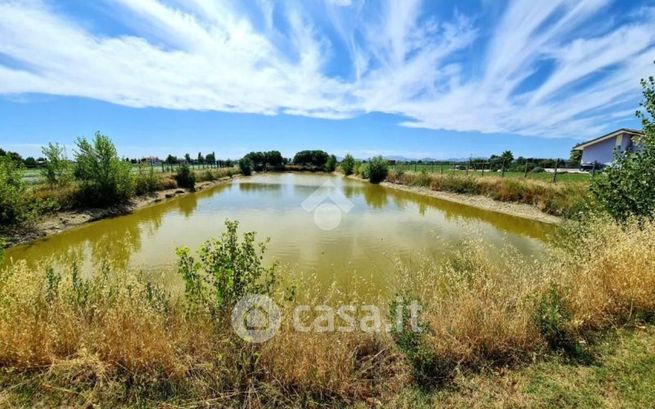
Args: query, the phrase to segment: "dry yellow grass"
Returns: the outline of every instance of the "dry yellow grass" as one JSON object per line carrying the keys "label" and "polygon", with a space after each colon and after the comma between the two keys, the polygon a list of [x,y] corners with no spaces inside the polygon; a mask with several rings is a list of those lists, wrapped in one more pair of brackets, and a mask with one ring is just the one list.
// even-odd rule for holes
{"label": "dry yellow grass", "polygon": [[584,202],[588,187],[588,183],[576,183],[572,182],[555,184],[542,181],[501,177],[489,175],[487,176],[419,173],[411,172],[400,172],[391,170],[387,178],[389,182],[407,185],[427,187],[436,191],[444,191],[465,194],[485,195],[499,201],[514,202],[532,205],[549,214],[560,216],[569,216],[580,210]]}
{"label": "dry yellow grass", "polygon": [[[228,318],[215,319],[202,312],[188,310],[183,299],[175,299],[136,276],[107,265],[88,281],[76,278],[74,266],[58,275],[43,269],[31,270],[23,263],[13,263],[0,273],[0,369],[18,378],[40,376],[47,384],[73,391],[67,403],[135,403],[144,399],[182,403],[248,406],[305,405],[313,402],[327,405],[382,400],[411,383],[411,363],[387,334],[367,334],[359,332],[318,334],[293,332],[285,320],[281,333],[262,345],[248,345],[233,335]],[[655,223],[616,225],[602,219],[596,221],[571,228],[562,248],[553,249],[546,261],[528,261],[504,253],[502,263],[491,263],[488,251],[497,251],[475,241],[463,245],[458,256],[443,264],[424,263],[418,270],[399,270],[400,293],[420,300],[425,308],[421,318],[428,328],[420,346],[444,363],[446,369],[495,367],[532,360],[553,348],[540,320],[538,307],[556,288],[558,304],[553,307],[566,309],[556,329],[578,342],[605,329],[651,318],[655,312]],[[47,390],[31,398],[37,402],[49,399]],[[288,317],[294,304],[280,299]]]}

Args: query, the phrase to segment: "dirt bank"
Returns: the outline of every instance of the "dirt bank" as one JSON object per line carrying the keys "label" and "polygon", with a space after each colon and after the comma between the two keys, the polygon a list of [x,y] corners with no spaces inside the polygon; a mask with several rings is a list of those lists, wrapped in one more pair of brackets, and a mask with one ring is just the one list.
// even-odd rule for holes
{"label": "dirt bank", "polygon": [[[27,243],[56,234],[93,221],[127,214],[135,210],[178,197],[194,193],[194,191],[178,188],[156,191],[152,194],[136,197],[128,204],[103,208],[94,208],[64,211],[42,217],[33,227],[6,232],[7,247]],[[195,191],[201,191],[221,184],[228,183],[239,176],[226,177],[211,181],[196,182]]]}
{"label": "dirt bank", "polygon": [[[533,206],[525,204],[509,202],[501,202],[485,196],[477,195],[470,195],[439,191],[435,191],[425,187],[408,186],[389,182],[382,182],[380,185],[387,188],[410,192],[456,203],[508,215],[549,224],[559,224],[564,220],[559,217],[545,213]],[[348,178],[368,182],[367,180],[351,174]]]}
{"label": "dirt bank", "polygon": [[382,182],[381,185],[385,187],[419,194],[432,197],[486,210],[550,224],[558,224],[562,222],[561,218],[544,213],[535,207],[530,205],[510,202],[501,202],[485,196],[461,194],[441,191],[435,191],[428,188],[409,186],[387,182]]}

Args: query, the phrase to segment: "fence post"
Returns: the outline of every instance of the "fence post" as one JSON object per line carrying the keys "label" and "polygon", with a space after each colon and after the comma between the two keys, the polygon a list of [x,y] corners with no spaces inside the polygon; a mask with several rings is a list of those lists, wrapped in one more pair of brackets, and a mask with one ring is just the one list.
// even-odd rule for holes
{"label": "fence post", "polygon": [[525,165],[524,178],[527,178],[528,170],[528,162],[526,159]]}
{"label": "fence post", "polygon": [[595,175],[596,169],[596,161],[593,162],[592,173],[592,179]]}
{"label": "fence post", "polygon": [[441,163],[440,166],[440,173],[443,174],[443,163]]}
{"label": "fence post", "polygon": [[553,183],[556,183],[557,179],[557,174],[559,162],[559,159],[556,159],[555,169],[553,175]]}

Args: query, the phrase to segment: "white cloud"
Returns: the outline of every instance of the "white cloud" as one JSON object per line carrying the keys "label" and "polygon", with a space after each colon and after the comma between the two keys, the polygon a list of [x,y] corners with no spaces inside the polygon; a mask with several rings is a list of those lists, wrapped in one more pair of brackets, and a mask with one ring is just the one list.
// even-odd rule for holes
{"label": "white cloud", "polygon": [[[655,55],[655,13],[646,8],[641,16],[610,31],[582,30],[594,21],[610,0],[555,0],[548,2],[511,1],[494,28],[480,27],[478,17],[457,15],[447,20],[424,14],[421,0],[386,1],[365,9],[363,1],[326,0],[326,19],[343,44],[335,44],[317,15],[304,7],[259,0],[246,8],[237,1],[191,0],[109,0],[116,9],[116,18],[133,31],[133,35],[111,36],[96,34],[37,0],[12,1],[0,0],[0,53],[18,63],[0,66],[0,94],[39,93],[88,97],[128,106],[255,113],[269,115],[281,113],[336,119],[352,117],[365,112],[380,112],[403,115],[402,126],[465,131],[500,132],[559,137],[587,137],[629,117],[639,98],[639,79],[652,72]],[[554,69],[527,91],[518,92],[526,79],[536,73],[544,60]],[[353,75],[328,74],[334,64]],[[492,33],[488,41],[480,37],[482,31]],[[589,81],[597,73],[604,73],[599,81]],[[276,23],[273,15],[284,18],[284,24]]]}

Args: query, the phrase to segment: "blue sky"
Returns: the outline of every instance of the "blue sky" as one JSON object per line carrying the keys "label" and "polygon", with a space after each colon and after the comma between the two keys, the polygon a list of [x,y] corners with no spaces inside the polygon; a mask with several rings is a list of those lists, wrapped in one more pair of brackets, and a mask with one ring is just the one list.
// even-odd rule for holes
{"label": "blue sky", "polygon": [[71,146],[76,136],[91,136],[97,129],[113,138],[123,156],[145,156],[216,151],[217,156],[236,158],[251,150],[279,149],[288,156],[301,149],[323,149],[340,155],[350,151],[360,158],[378,154],[410,157],[459,158],[490,155],[510,148],[516,155],[566,157],[573,144],[619,127],[639,127],[634,115],[641,97],[639,79],[655,73],[655,1],[570,0],[532,1],[522,0],[398,1],[316,0],[277,2],[268,0],[238,1],[200,0],[102,0],[92,1],[0,0],[0,147],[38,156],[41,145],[53,140]]}

